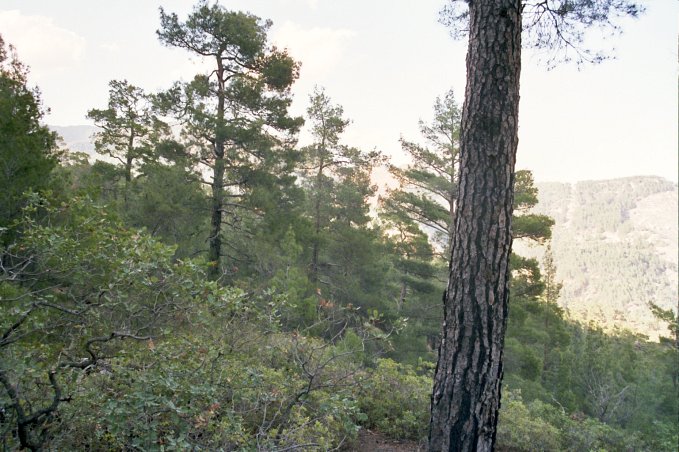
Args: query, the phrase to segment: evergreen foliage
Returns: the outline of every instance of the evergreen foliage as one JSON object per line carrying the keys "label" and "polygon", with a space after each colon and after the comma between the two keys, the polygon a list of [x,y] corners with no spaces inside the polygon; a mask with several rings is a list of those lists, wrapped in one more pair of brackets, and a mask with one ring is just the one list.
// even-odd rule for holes
{"label": "evergreen foliage", "polygon": [[108,109],[91,109],[86,116],[100,129],[95,136],[95,148],[98,153],[114,158],[123,164],[126,190],[128,190],[133,174],[133,170],[138,169],[139,163],[149,159],[159,134],[169,134],[168,125],[160,121],[151,106],[151,98],[140,88],[130,84],[127,80],[110,80],[109,85]]}
{"label": "evergreen foliage", "polygon": [[248,250],[238,246],[239,242],[230,240],[224,229],[239,230],[243,228],[242,216],[259,212],[261,208],[252,192],[261,186],[271,189],[286,181],[285,175],[280,182],[277,177],[290,172],[293,158],[290,146],[302,122],[301,118],[290,117],[287,111],[291,103],[290,86],[297,79],[299,66],[287,53],[270,45],[266,36],[272,23],[247,13],[230,11],[217,4],[209,5],[207,1],[200,1],[185,21],[181,22],[176,14],[168,14],[161,8],[161,27],[157,32],[160,41],[167,46],[182,48],[212,64],[212,72],[196,75],[190,83],[177,83],[157,99],[162,112],[178,117],[184,123],[182,132],[186,149],[199,169],[209,169],[210,177],[205,183],[210,187],[209,273],[214,280],[227,276],[222,259],[227,254],[233,263],[235,254],[245,254]]}
{"label": "evergreen foliage", "polygon": [[37,88],[30,88],[27,81],[28,69],[19,61],[13,46],[6,44],[0,35],[0,228],[7,228],[20,213],[23,203],[21,194],[29,190],[38,191],[46,187],[48,175],[57,163],[56,142],[56,135],[41,123],[44,112],[41,106],[40,94]]}

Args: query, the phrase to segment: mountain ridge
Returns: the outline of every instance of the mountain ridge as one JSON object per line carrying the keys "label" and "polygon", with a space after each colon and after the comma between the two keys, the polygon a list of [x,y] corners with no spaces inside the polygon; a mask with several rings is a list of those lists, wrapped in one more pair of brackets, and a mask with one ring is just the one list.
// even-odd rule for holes
{"label": "mountain ridge", "polygon": [[[558,280],[564,283],[559,303],[575,320],[595,321],[607,329],[626,328],[654,339],[667,334],[666,326],[652,315],[648,305],[652,302],[666,309],[677,311],[677,217],[677,184],[657,176],[633,176],[624,178],[572,183],[545,182],[537,183],[539,202],[533,212],[551,216],[555,221],[553,232],[552,247]],[[516,248],[518,253],[541,259],[544,250],[518,242]]]}

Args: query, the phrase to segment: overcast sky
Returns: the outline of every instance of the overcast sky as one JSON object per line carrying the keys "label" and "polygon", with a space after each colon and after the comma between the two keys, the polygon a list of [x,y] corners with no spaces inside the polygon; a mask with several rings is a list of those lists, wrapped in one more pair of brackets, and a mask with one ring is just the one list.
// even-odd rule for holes
{"label": "overcast sky", "polygon": [[[537,181],[570,181],[656,174],[677,182],[677,25],[679,2],[672,0],[651,0],[646,14],[637,21],[624,21],[624,35],[604,40],[594,32],[589,42],[616,48],[617,60],[578,70],[572,65],[549,71],[538,64],[534,55],[525,52],[522,72],[518,168],[533,170]],[[286,47],[302,64],[301,76],[295,86],[294,113],[303,114],[314,85],[322,86],[353,122],[346,135],[346,143],[366,149],[375,148],[403,162],[398,137],[418,140],[418,119],[430,120],[434,99],[452,87],[461,104],[464,92],[466,43],[453,41],[444,26],[438,23],[438,12],[446,0],[226,0],[219,2],[230,9],[246,10],[275,22],[269,36],[278,47]],[[3,0],[0,4],[0,34],[17,47],[20,59],[32,67],[30,80],[41,88],[45,106],[52,109],[45,122],[55,125],[87,125],[86,110],[106,107],[110,79],[125,79],[150,91],[166,88],[175,80],[193,78],[201,63],[182,50],[163,48],[154,35],[159,23],[158,6],[184,19],[194,4],[188,0]]]}

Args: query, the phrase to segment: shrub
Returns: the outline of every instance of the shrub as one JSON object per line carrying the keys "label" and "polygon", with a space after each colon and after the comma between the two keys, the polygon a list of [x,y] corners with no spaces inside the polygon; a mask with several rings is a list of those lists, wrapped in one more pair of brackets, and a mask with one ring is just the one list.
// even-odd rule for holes
{"label": "shrub", "polygon": [[428,425],[430,392],[432,383],[430,377],[417,375],[411,366],[399,364],[389,359],[380,359],[374,372],[361,388],[358,398],[360,409],[368,416],[364,424],[370,428],[374,428],[391,437],[402,439],[420,439],[426,435],[426,429]]}
{"label": "shrub", "polygon": [[519,393],[508,392],[504,396],[499,418],[497,436],[498,448],[513,450],[539,451],[546,450],[560,450],[561,443],[560,439],[561,435],[558,429],[544,420],[533,416],[529,408],[522,401]]}

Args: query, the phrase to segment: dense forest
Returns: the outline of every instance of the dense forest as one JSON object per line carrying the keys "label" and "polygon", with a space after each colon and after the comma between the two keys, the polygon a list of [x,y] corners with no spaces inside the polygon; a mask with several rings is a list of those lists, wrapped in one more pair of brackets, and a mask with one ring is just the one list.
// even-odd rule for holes
{"label": "dense forest", "polygon": [[[609,330],[617,326],[648,335],[654,340],[666,333],[666,325],[657,319],[648,308],[648,302],[652,301],[665,309],[676,309],[677,279],[677,185],[662,178],[646,176],[625,178],[605,181],[588,181],[575,184],[551,183],[538,184],[540,199],[533,211],[548,215],[555,220],[552,248],[557,269],[557,278],[567,282],[561,292],[560,303],[574,318],[595,320]],[[539,247],[521,246],[516,248],[526,255],[540,259],[544,252]],[[611,276],[620,283],[610,284]]]}
{"label": "dense forest", "polygon": [[[204,4],[185,22],[161,9],[160,42],[214,62],[211,72],[152,94],[126,80],[111,80],[108,105],[93,105],[87,116],[97,125],[95,148],[107,160],[96,160],[59,146],[59,137],[41,122],[44,112],[38,89],[31,86],[28,72],[8,43],[0,42],[0,378],[0,434],[3,450],[359,450],[359,432],[364,428],[418,446],[427,436],[431,388],[443,313],[441,299],[446,282],[456,190],[460,108],[452,90],[433,100],[433,115],[420,123],[421,137],[403,137],[401,144],[411,163],[404,167],[392,166],[380,152],[349,147],[342,139],[351,119],[322,87],[310,95],[305,117],[290,116],[291,88],[301,67],[284,51],[271,47],[266,36],[270,23],[251,15]],[[513,236],[545,249],[542,261],[513,254],[509,323],[505,342],[503,394],[498,431],[498,450],[593,450],[674,451],[678,442],[679,349],[677,315],[651,301],[648,307],[668,329],[658,343],[630,331],[605,332],[599,325],[574,322],[558,304],[561,286],[550,248],[553,218],[533,211],[540,196],[529,171],[516,173]],[[378,196],[372,171],[386,164],[397,184]],[[312,143],[298,147],[297,135],[303,126],[312,132]]]}

